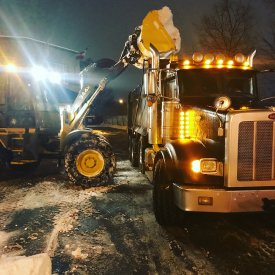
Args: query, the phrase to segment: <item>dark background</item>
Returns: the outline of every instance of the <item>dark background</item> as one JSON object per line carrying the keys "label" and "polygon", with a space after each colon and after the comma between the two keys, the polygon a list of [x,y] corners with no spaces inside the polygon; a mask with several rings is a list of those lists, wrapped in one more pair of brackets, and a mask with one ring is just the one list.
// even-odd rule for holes
{"label": "dark background", "polygon": [[[110,58],[117,60],[129,35],[132,34],[135,27],[140,25],[144,17],[150,10],[157,9],[167,6],[171,8],[174,18],[174,23],[180,31],[182,40],[182,46],[181,53],[192,52],[199,49],[197,41],[198,39],[196,30],[194,26],[200,19],[202,15],[210,11],[213,4],[220,0],[172,0],[168,1],[160,0],[99,0],[13,0],[0,0],[0,34],[5,35],[21,35],[38,39],[79,51],[88,48],[86,56],[93,60],[97,60],[101,58]],[[134,68],[130,68],[110,85],[114,90],[117,97],[126,97],[128,91],[133,89],[140,82],[141,76],[141,72]],[[258,0],[249,1],[253,8],[253,12],[257,33],[261,34],[267,31],[270,21],[274,16],[266,1]]]}

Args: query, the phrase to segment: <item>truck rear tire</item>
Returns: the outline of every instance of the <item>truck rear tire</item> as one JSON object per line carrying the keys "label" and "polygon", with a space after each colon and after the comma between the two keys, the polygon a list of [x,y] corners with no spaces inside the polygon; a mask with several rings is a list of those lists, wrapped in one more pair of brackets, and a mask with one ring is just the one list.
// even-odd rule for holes
{"label": "truck rear tire", "polygon": [[102,186],[112,182],[116,164],[115,160],[115,156],[112,150],[111,146],[105,138],[98,135],[83,135],[79,140],[69,146],[69,147],[65,154],[65,169],[71,182],[76,185],[79,185],[85,188],[98,186]]}
{"label": "truck rear tire", "polygon": [[167,174],[168,171],[166,171],[164,160],[160,158],[157,162],[154,169],[153,184],[153,208],[156,220],[160,225],[164,226],[175,225],[178,221],[180,210],[175,206],[174,202],[172,184],[169,180]]}
{"label": "truck rear tire", "polygon": [[130,160],[133,167],[138,167],[139,165],[139,157],[138,142],[138,138],[136,137],[131,136],[129,137],[129,141],[130,143],[129,148],[131,151],[129,152],[130,156]]}
{"label": "truck rear tire", "polygon": [[139,140],[138,149],[139,165],[139,169],[143,175],[144,174],[145,174],[146,169],[145,164],[145,160],[144,162],[145,156],[145,139],[142,135]]}

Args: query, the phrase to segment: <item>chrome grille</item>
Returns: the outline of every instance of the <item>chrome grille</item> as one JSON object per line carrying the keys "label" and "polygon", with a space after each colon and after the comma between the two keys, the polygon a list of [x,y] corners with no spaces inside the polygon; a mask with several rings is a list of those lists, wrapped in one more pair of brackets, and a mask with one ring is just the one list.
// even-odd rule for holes
{"label": "chrome grille", "polygon": [[259,181],[270,180],[274,179],[274,154],[273,121],[245,121],[239,123],[238,142],[238,155],[237,178],[240,181]]}

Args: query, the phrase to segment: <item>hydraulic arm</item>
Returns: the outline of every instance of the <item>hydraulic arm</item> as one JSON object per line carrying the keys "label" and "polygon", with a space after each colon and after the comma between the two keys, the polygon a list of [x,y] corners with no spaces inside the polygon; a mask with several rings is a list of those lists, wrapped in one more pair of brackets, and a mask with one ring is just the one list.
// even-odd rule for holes
{"label": "hydraulic arm", "polygon": [[[70,111],[66,116],[64,127],[61,137],[65,137],[71,131],[78,128],[92,105],[94,100],[110,81],[116,78],[127,68],[129,64],[133,65],[138,68],[143,68],[145,59],[147,61],[153,58],[152,57],[150,50],[151,45],[157,49],[161,56],[168,55],[177,52],[180,47],[180,37],[178,29],[173,25],[172,18],[172,13],[168,7],[165,7],[160,10],[156,10],[149,12],[143,21],[142,26],[137,27],[132,35],[129,36],[125,44],[119,59],[113,66],[104,70],[104,73],[95,88],[88,80],[86,85],[80,91]],[[85,69],[87,71],[96,71],[96,64],[92,64]]]}

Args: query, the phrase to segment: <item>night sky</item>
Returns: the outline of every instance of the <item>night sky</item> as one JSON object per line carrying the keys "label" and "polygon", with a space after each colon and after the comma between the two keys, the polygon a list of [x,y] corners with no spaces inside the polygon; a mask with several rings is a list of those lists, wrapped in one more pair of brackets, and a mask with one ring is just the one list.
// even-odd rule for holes
{"label": "night sky", "polygon": [[[3,34],[27,36],[63,46],[69,48],[76,50],[82,50],[88,47],[87,57],[90,57],[95,60],[105,57],[111,58],[117,60],[122,50],[124,44],[127,38],[133,31],[135,27],[141,24],[143,18],[150,10],[162,8],[164,6],[170,7],[174,16],[174,23],[180,31],[182,40],[182,51],[187,52],[198,50],[194,25],[203,13],[208,12],[215,0],[171,0],[169,1],[159,0],[66,0],[0,0],[0,33]],[[257,31],[264,32],[271,14],[262,0],[249,1],[254,5],[255,21],[257,25]],[[139,80],[134,76],[133,70],[129,70],[115,82],[115,86],[122,91],[134,88]]]}

